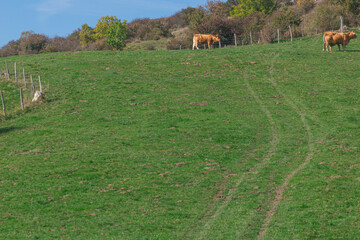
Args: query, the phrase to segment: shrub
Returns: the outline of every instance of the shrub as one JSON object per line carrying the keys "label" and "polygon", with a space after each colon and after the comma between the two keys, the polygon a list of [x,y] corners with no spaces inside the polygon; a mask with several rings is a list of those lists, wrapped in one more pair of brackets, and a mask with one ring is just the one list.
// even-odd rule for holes
{"label": "shrub", "polygon": [[315,3],[314,0],[298,0],[297,2],[298,6],[301,10],[301,12],[305,14],[306,13],[308,12],[315,7]]}
{"label": "shrub", "polygon": [[126,22],[125,20],[122,24],[121,21],[117,21],[119,22],[114,22],[108,29],[106,37],[106,43],[110,46],[118,50],[121,50],[126,46],[125,41],[127,37],[126,34]]}
{"label": "shrub", "polygon": [[15,41],[10,41],[8,44],[1,48],[0,53],[0,57],[5,57],[9,56],[18,55],[19,53],[19,40]]}
{"label": "shrub", "polygon": [[169,26],[165,26],[160,20],[140,19],[138,19],[128,24],[127,32],[128,38],[135,40],[135,39],[146,40],[158,40],[164,37],[170,37],[171,35],[169,30]]}
{"label": "shrub", "polygon": [[219,35],[222,42],[232,42],[234,37],[233,28],[233,21],[230,19],[226,19],[215,16],[216,17],[213,17],[209,18],[209,20],[199,25],[196,29],[196,33],[207,34]]}
{"label": "shrub", "polygon": [[78,35],[78,31],[74,31],[73,33],[66,37],[55,37],[52,39],[51,40],[52,44],[54,44],[58,50],[59,52],[72,51],[77,51],[82,49],[80,42],[80,41],[77,36]]}
{"label": "shrub", "polygon": [[241,20],[243,27],[243,31],[248,34],[249,32],[256,33],[260,32],[260,31],[263,27],[265,23],[265,15],[261,13],[257,12],[255,13],[254,13],[245,17],[241,18]]}
{"label": "shrub", "polygon": [[192,42],[193,32],[188,28],[184,28],[173,32],[173,38],[171,38],[168,40],[167,47],[168,50],[176,50],[180,49],[180,45],[181,45],[181,49],[191,49],[192,47]]}
{"label": "shrub", "polygon": [[289,26],[299,26],[302,22],[300,14],[299,14],[292,9],[290,8],[285,7],[277,11],[271,16],[270,21],[271,22],[274,29],[287,30],[289,29]]}
{"label": "shrub", "polygon": [[48,40],[48,39],[45,35],[41,34],[36,34],[32,32],[31,33],[22,35],[22,36],[20,39],[20,45],[19,43],[20,50],[19,54],[35,54],[41,52],[45,47]]}
{"label": "shrub", "polygon": [[106,42],[106,39],[100,39],[102,40],[98,40],[89,44],[88,45],[84,50],[94,51],[111,50],[112,50],[112,46],[111,48]]}
{"label": "shrub", "polygon": [[331,4],[328,2],[324,2],[319,4],[305,17],[305,25],[307,25],[308,26],[307,31],[315,32],[314,31],[316,28],[320,31],[332,30],[339,29],[340,27],[340,16],[345,16],[345,12],[343,7],[339,5],[335,5]]}
{"label": "shrub", "polygon": [[153,44],[149,44],[146,46],[146,50],[156,50],[155,46]]}
{"label": "shrub", "polygon": [[45,45],[47,46],[41,51],[44,52],[58,52],[58,49],[56,45],[51,43],[49,44]]}

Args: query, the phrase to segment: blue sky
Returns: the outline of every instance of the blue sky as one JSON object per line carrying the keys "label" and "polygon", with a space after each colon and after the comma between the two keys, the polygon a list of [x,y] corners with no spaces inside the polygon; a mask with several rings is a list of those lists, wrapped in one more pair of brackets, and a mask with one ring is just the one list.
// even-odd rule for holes
{"label": "blue sky", "polygon": [[103,16],[115,16],[122,20],[126,20],[129,22],[137,18],[151,18],[168,17],[188,6],[195,7],[206,4],[206,0],[1,0],[0,29],[0,48],[5,45],[10,41],[19,39],[21,32],[32,30],[37,33],[41,33],[50,37],[59,36],[66,36],[85,23],[93,27],[96,25],[98,19]]}

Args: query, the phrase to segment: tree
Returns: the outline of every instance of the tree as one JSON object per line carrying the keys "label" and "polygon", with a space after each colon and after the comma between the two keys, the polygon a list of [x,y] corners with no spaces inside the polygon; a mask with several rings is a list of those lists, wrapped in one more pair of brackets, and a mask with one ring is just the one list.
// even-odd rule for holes
{"label": "tree", "polygon": [[83,24],[81,27],[81,29],[78,35],[79,40],[80,38],[80,42],[82,46],[82,47],[86,47],[89,43],[95,41],[94,34],[94,30],[86,24]]}
{"label": "tree", "polygon": [[100,40],[106,38],[107,33],[110,26],[115,23],[120,21],[120,22],[122,21],[116,18],[118,17],[114,16],[104,16],[99,19],[94,30],[94,37],[96,40]]}
{"label": "tree", "polygon": [[277,8],[277,4],[272,0],[238,0],[238,5],[234,6],[232,12],[231,10],[230,15],[233,17],[244,17],[253,13],[258,12],[265,14],[267,14],[271,13]]}
{"label": "tree", "polygon": [[287,30],[289,26],[290,25],[295,26],[299,26],[301,23],[302,22],[300,14],[294,11],[290,8],[285,7],[275,12],[272,16],[273,20],[272,19],[273,25],[273,27],[276,29]]}
{"label": "tree", "polygon": [[332,0],[331,3],[343,6],[346,11],[355,14],[359,14],[360,12],[360,0]]}
{"label": "tree", "polygon": [[7,45],[3,46],[0,50],[0,57],[5,57],[9,56],[18,55],[19,53],[19,40],[16,41],[12,40]]}
{"label": "tree", "polygon": [[207,0],[207,2],[204,7],[205,13],[210,16],[213,17],[215,16],[225,18],[229,16],[231,9],[231,5],[228,4],[219,0]]}
{"label": "tree", "polygon": [[184,10],[183,11],[185,16],[186,22],[187,23],[188,23],[190,29],[194,30],[199,24],[203,23],[203,20],[205,16],[205,12],[204,8],[201,7],[197,8],[190,8],[190,7]]}
{"label": "tree", "polygon": [[127,30],[126,21],[124,20],[122,24],[120,19],[110,25],[107,31],[106,39],[106,43],[110,46],[118,50],[122,50],[126,45],[125,41],[127,37]]}
{"label": "tree", "polygon": [[22,54],[36,54],[42,51],[45,47],[47,42],[48,42],[48,38],[43,34],[36,34],[32,31],[27,31],[22,33],[19,42],[19,53]]}
{"label": "tree", "polygon": [[321,31],[326,31],[330,30],[339,29],[340,25],[340,21],[339,20],[340,16],[344,16],[344,12],[345,10],[343,6],[338,5],[334,5],[328,2],[323,2],[321,3],[316,5],[313,11],[309,14],[308,15],[307,20],[307,24],[313,29],[318,29]]}
{"label": "tree", "polygon": [[34,34],[35,34],[35,32],[31,30],[29,31],[25,31],[21,33],[20,40],[23,39],[27,38]]}

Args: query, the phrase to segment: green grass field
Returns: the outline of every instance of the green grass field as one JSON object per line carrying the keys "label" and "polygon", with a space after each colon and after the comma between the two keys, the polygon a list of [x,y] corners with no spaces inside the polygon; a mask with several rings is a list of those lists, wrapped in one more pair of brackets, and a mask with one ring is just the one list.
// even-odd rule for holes
{"label": "green grass field", "polygon": [[322,52],[322,40],[320,35],[290,43],[259,45],[208,50],[100,52],[75,52],[20,56],[0,59],[0,67],[6,59],[11,67],[15,61],[29,73],[41,76],[46,88],[48,103],[30,105],[22,112],[19,106],[19,85],[4,80],[0,82],[7,102],[8,116],[0,121],[0,239],[285,239],[359,239],[360,233],[360,125],[359,99],[360,79],[360,40],[351,40],[346,52],[339,52],[335,47],[332,53]]}

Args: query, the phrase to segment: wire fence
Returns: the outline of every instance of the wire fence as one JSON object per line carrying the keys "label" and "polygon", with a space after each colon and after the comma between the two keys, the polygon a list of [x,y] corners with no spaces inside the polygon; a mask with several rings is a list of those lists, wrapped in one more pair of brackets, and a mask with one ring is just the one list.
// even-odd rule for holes
{"label": "wire fence", "polygon": [[[277,29],[272,33],[260,31],[258,32],[249,32],[245,34],[240,35],[234,34],[231,36],[225,37],[221,37],[221,42],[215,42],[213,46],[215,48],[220,48],[232,46],[240,46],[257,44],[274,43],[280,43],[285,41],[289,41],[293,42],[294,38],[317,35],[321,32],[317,29],[313,32],[309,32],[305,33],[304,28],[294,28],[289,26],[287,30],[283,30]],[[207,44],[203,44],[201,48],[207,48]],[[332,28],[330,31],[334,31]],[[181,49],[180,45],[178,49]],[[335,31],[340,31],[339,29]]]}
{"label": "wire fence", "polygon": [[[43,100],[45,96],[43,92],[43,86],[40,75],[38,75],[38,79],[34,79],[32,74],[26,74],[24,68],[20,69],[19,68],[16,62],[14,64],[13,73],[10,71],[8,62],[5,60],[5,70],[4,72],[0,70],[0,78],[13,83],[17,87],[19,88],[19,92],[16,93],[19,97],[19,107],[15,107],[15,111],[20,108],[24,110],[26,106],[29,106],[31,102],[29,101],[36,101],[39,99]],[[8,116],[6,104],[6,97],[10,94],[14,94],[10,91],[6,91],[0,88],[0,94],[3,113],[2,113],[4,120]],[[38,87],[38,91],[36,90]],[[38,82],[38,84],[35,83]]]}
{"label": "wire fence", "polygon": [[[281,29],[272,29],[265,32],[263,30],[257,31],[250,31],[246,33],[240,34],[235,34],[228,36],[221,36],[221,42],[215,42],[213,46],[215,48],[219,48],[231,46],[240,46],[257,44],[272,43],[278,43],[286,41],[291,41],[292,43],[294,38],[317,35],[323,32],[322,30],[315,28],[311,28],[304,24],[299,25],[301,26],[293,26],[289,25],[288,27]],[[338,29],[327,29],[327,31],[338,32],[342,32],[348,28],[343,25],[343,17],[340,18]],[[188,46],[179,45],[179,50],[183,49],[188,48]],[[200,48],[208,48],[207,44],[203,44]]]}

